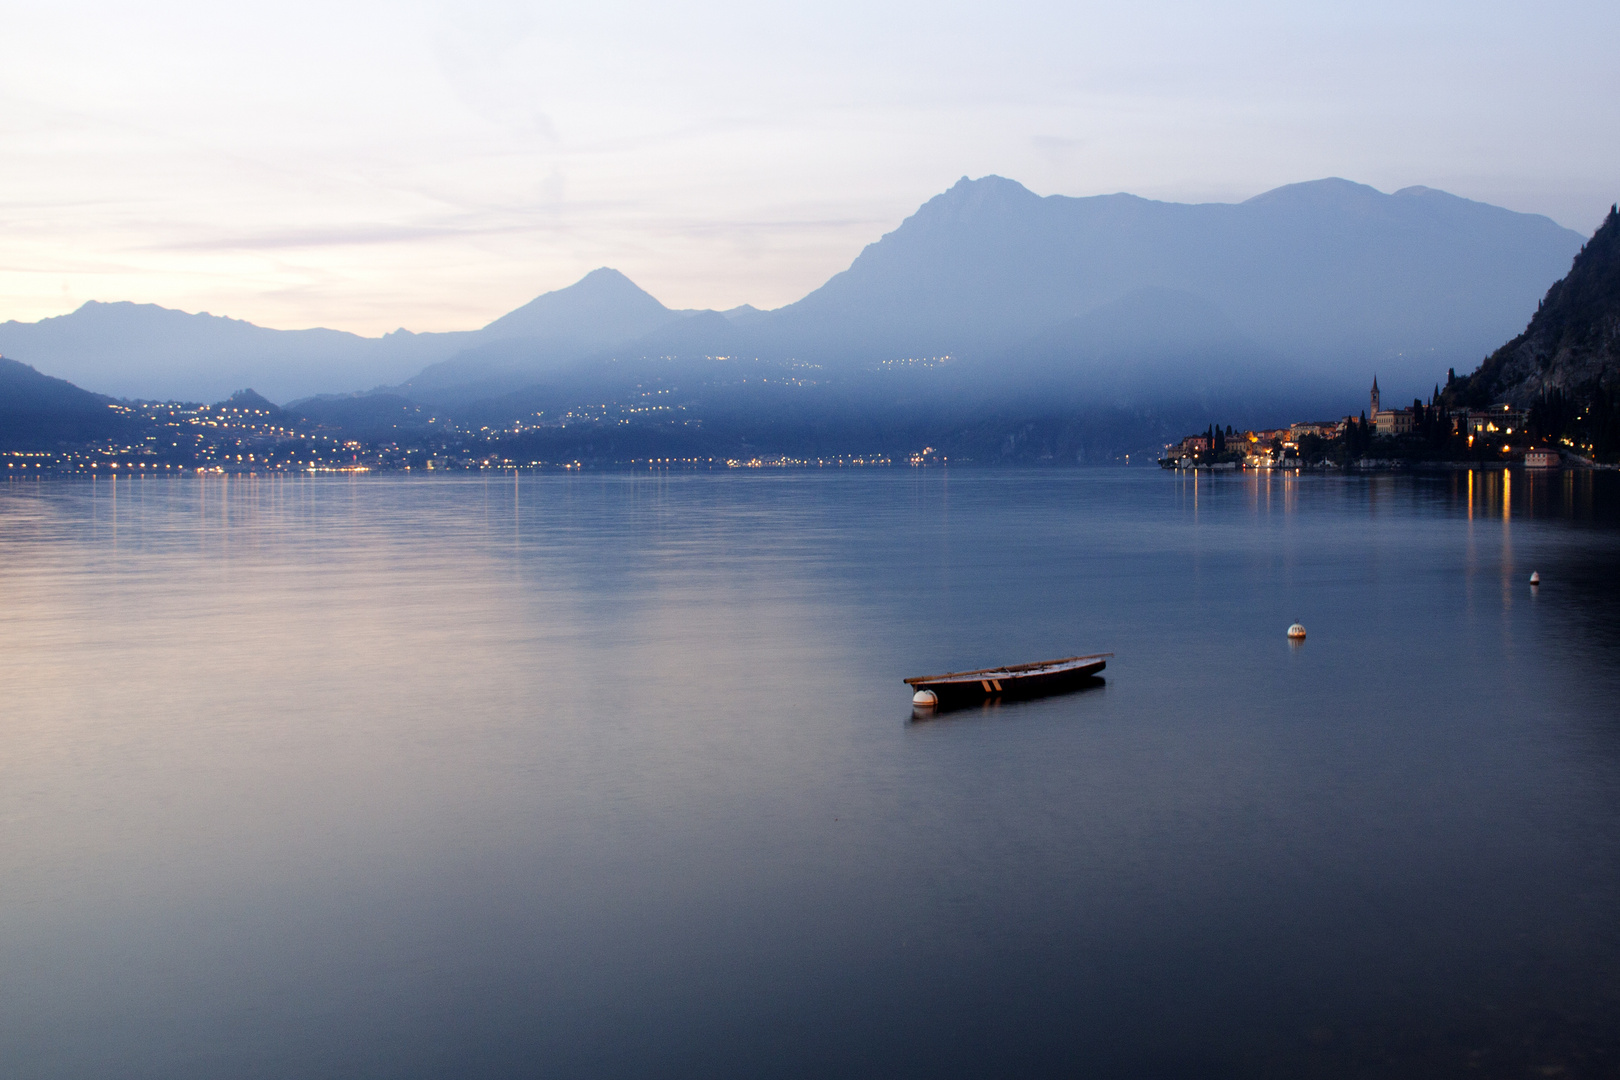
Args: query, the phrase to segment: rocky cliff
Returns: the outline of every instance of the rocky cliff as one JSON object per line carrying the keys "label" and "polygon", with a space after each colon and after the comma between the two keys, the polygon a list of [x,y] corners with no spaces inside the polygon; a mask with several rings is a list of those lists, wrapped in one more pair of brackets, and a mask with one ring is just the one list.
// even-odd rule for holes
{"label": "rocky cliff", "polygon": [[1575,400],[1591,399],[1600,390],[1620,389],[1620,207],[1613,207],[1602,225],[1576,256],[1569,274],[1551,286],[1525,330],[1491,355],[1463,385],[1459,398],[1475,406],[1505,400],[1529,407],[1554,392]]}

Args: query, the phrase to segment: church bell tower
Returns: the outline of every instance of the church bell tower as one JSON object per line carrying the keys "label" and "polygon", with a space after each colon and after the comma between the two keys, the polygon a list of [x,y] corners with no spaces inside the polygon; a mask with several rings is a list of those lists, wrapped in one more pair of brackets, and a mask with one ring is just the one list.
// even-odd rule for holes
{"label": "church bell tower", "polygon": [[1375,375],[1371,390],[1370,399],[1371,407],[1369,416],[1375,416],[1380,410],[1380,393]]}

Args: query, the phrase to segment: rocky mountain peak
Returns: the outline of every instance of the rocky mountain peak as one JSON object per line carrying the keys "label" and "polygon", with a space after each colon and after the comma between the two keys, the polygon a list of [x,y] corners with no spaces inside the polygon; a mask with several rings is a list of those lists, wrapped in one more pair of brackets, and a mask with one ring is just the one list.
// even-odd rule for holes
{"label": "rocky mountain peak", "polygon": [[1528,406],[1554,390],[1583,399],[1601,388],[1614,389],[1620,382],[1620,207],[1613,206],[1602,224],[1576,256],[1569,273],[1550,287],[1524,331],[1492,354],[1466,383],[1462,396],[1475,405],[1504,400]]}

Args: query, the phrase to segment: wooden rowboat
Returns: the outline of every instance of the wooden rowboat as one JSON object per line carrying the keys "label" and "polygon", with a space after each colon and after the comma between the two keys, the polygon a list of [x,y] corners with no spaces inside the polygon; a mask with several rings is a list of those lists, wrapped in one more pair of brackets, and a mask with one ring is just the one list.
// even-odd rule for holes
{"label": "wooden rowboat", "polygon": [[992,699],[1026,698],[1064,692],[1091,682],[1113,654],[1105,653],[1024,664],[930,676],[906,678],[903,682],[912,686],[922,700],[913,699],[916,704],[925,704],[924,691],[933,692],[938,706],[944,707]]}

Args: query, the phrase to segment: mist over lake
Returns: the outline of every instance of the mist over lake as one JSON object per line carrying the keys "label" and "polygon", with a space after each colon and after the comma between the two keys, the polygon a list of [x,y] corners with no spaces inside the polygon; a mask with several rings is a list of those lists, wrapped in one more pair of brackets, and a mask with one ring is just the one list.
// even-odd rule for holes
{"label": "mist over lake", "polygon": [[[1487,470],[1370,475],[898,468],[788,471],[17,481],[0,486],[0,830],[0,1062],[22,1077],[514,1076],[1259,1076],[1612,1075],[1620,1031],[1620,603],[1615,473]],[[903,676],[1111,651],[1104,685],[1069,695],[914,719]]]}

